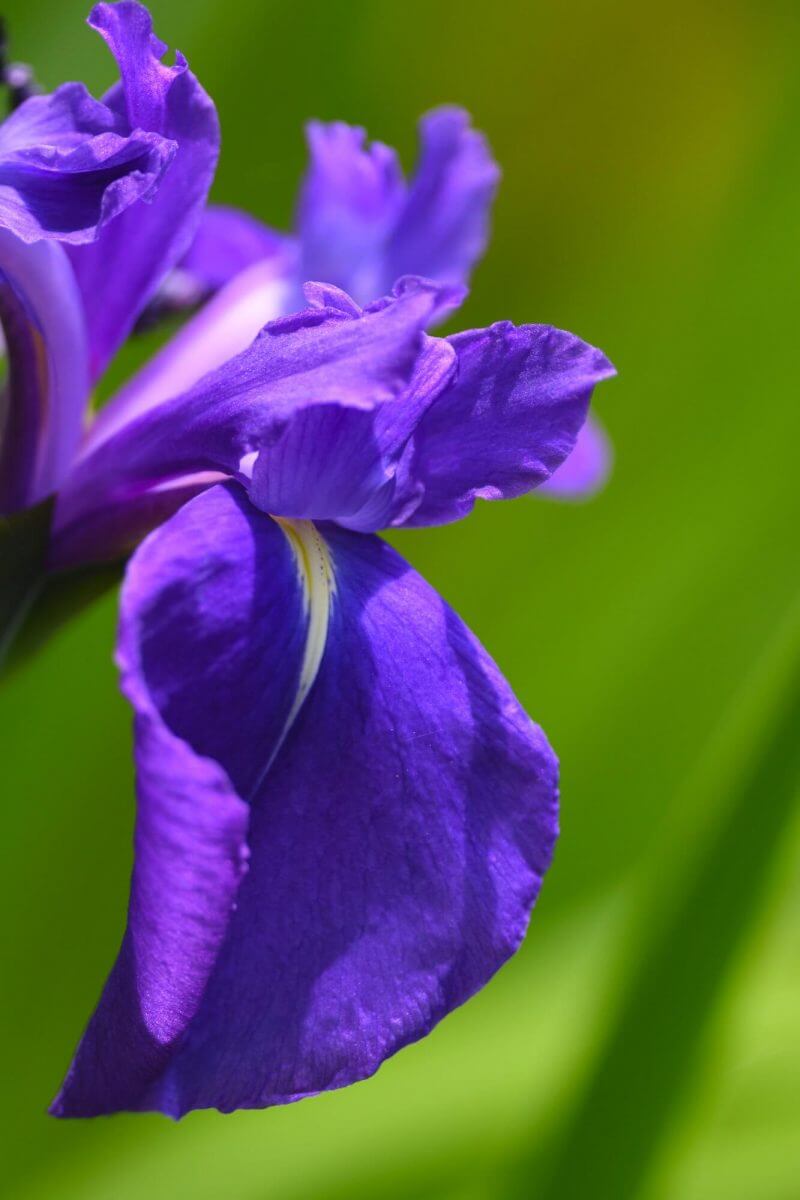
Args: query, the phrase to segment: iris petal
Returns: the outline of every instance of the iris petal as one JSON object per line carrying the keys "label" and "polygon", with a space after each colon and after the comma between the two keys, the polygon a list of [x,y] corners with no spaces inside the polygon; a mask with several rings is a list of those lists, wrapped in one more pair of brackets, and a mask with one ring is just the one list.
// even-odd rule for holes
{"label": "iris petal", "polygon": [[468,281],[472,268],[483,253],[488,239],[489,214],[499,179],[499,170],[484,136],[471,127],[469,114],[461,108],[445,106],[427,113],[420,123],[421,156],[404,208],[387,250],[386,272],[389,283],[406,273],[421,274],[444,283],[462,284]]}
{"label": "iris petal", "polygon": [[[481,987],[519,946],[557,834],[557,767],[543,733],[527,718],[486,652],[442,600],[394,551],[379,540],[328,526],[321,528],[335,579],[328,613],[325,647],[313,684],[270,763],[270,748],[286,722],[286,654],[294,683],[308,630],[288,569],[298,579],[289,543],[277,525],[229,485],[199,496],[145,543],[132,561],[124,615],[128,694],[138,709],[141,697],[204,764],[212,761],[250,802],[248,870],[236,892],[235,911],[223,887],[228,929],[204,962],[202,994],[192,995],[178,1029],[167,988],[165,1017],[151,988],[148,1026],[158,1054],[141,1055],[142,984],[129,969],[124,995],[113,978],[84,1039],[56,1109],[62,1116],[155,1108],[177,1117],[196,1107],[264,1107],[362,1079]],[[164,933],[157,928],[141,931],[142,961],[158,962]],[[140,808],[171,809],[168,791],[152,794],[140,786]],[[168,929],[180,961],[181,919]],[[192,912],[184,925],[187,940],[197,932]],[[198,561],[204,562],[205,588],[196,586]],[[139,922],[133,889],[131,926]],[[214,888],[202,901],[217,906]]]}
{"label": "iris petal", "polygon": [[138,373],[101,409],[88,434],[86,448],[91,450],[123,426],[148,411],[191,388],[205,375],[247,349],[264,325],[282,315],[290,304],[288,297],[294,294],[295,285],[292,267],[283,258],[264,260],[239,273],[195,314]]}
{"label": "iris petal", "polygon": [[[132,1106],[163,1073],[200,1001],[224,939],[247,863],[248,798],[284,733],[300,687],[309,622],[300,574],[287,537],[272,520],[254,513],[258,539],[241,489],[230,485],[208,491],[150,537],[130,563],[123,590],[118,655],[124,692],[134,708],[137,775],[136,855],[127,929],[118,960],[53,1110],[57,1115],[83,1115]],[[196,566],[203,562],[203,586],[199,588]]]}
{"label": "iris petal", "polygon": [[322,280],[344,289],[362,304],[374,300],[390,289],[395,277],[387,278],[385,249],[404,202],[405,184],[395,151],[379,142],[367,143],[365,130],[338,122],[327,124],[312,121],[307,130],[311,163],[302,188],[299,214],[298,235],[302,251],[301,272],[303,278]]}
{"label": "iris petal", "polygon": [[[270,261],[277,267],[280,259],[283,272],[296,262],[296,252],[292,240],[273,231],[245,212],[227,206],[211,205],[203,213],[195,237],[173,276],[172,292],[168,291],[162,298],[168,305],[171,300],[180,301],[179,286],[183,286],[186,297],[183,304],[175,303],[174,308],[186,307],[188,303],[195,304],[217,292],[241,272],[259,262]],[[276,313],[270,313],[261,321],[262,325]]]}
{"label": "iris petal", "polygon": [[105,39],[119,64],[121,81],[104,99],[128,129],[140,129],[169,141],[175,148],[174,158],[151,203],[133,205],[104,228],[94,244],[72,247],[70,252],[83,297],[92,338],[91,349],[93,377],[99,375],[165,277],[186,252],[198,226],[217,161],[220,137],[216,109],[179,53],[173,67],[159,61],[167,48],[153,36],[151,17],[142,5],[126,0],[116,4],[97,4],[89,21]]}
{"label": "iris petal", "polygon": [[104,103],[94,99],[80,83],[67,83],[51,95],[31,97],[0,125],[0,224],[28,243],[47,237],[76,245],[94,241],[107,223],[140,198],[150,198],[175,154],[176,144],[157,130],[131,127]]}
{"label": "iris petal", "polygon": [[[270,444],[310,406],[374,412],[376,427],[383,408],[397,416],[394,401],[406,411],[405,391],[424,355],[424,330],[431,313],[440,303],[440,289],[421,280],[378,312],[364,314],[331,303],[270,323],[247,350],[201,380],[191,390],[148,409],[107,436],[91,440],[58,498],[52,551],[53,565],[65,566],[94,557],[113,557],[129,547],[131,532],[141,532],[140,509],[165,482],[209,471],[238,476],[242,459]],[[440,342],[432,354],[448,368],[454,355],[447,345]],[[418,416],[420,406],[431,401],[427,395],[407,408]],[[303,517],[307,513],[280,508],[280,515]],[[105,520],[111,511],[117,511],[113,528]],[[325,294],[328,300],[336,299],[330,289]]]}
{"label": "iris petal", "polygon": [[589,498],[604,486],[610,473],[613,454],[609,438],[597,420],[590,414],[578,435],[573,451],[542,486],[542,492],[560,499],[578,499]]}
{"label": "iris petal", "polygon": [[313,122],[308,129],[311,164],[302,188],[298,228],[302,277],[325,280],[345,289],[364,305],[389,292],[397,279],[407,274],[424,276],[444,284],[464,284],[486,245],[489,213],[499,175],[485,138],[471,127],[469,115],[462,109],[444,106],[429,112],[420,122],[421,159],[409,185],[405,184],[395,151],[379,142],[367,143],[365,130],[338,122],[327,124]]}
{"label": "iris petal", "polygon": [[77,448],[88,397],[88,342],[78,290],[64,249],[54,242],[42,241],[27,245],[5,229],[0,229],[0,313],[6,345],[8,376],[0,392],[0,514],[7,514],[41,501],[60,485]]}
{"label": "iris petal", "polygon": [[429,407],[416,430],[401,465],[398,497],[415,494],[421,498],[417,506],[394,520],[415,525],[435,524],[460,519],[471,510],[477,498],[493,500],[518,496],[542,484],[570,454],[585,420],[594,385],[616,372],[603,353],[571,334],[548,326],[526,325],[517,327],[506,321],[486,329],[461,333],[447,339],[457,354],[458,372],[453,382]]}

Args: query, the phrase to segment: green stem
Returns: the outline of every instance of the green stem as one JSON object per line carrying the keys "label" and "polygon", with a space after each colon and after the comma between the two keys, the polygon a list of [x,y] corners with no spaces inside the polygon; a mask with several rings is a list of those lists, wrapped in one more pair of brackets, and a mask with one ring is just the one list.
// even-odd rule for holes
{"label": "green stem", "polygon": [[29,610],[45,579],[45,564],[53,502],[47,502],[9,517],[0,518],[0,667],[3,662]]}
{"label": "green stem", "polygon": [[0,671],[6,674],[21,665],[42,647],[56,631],[95,599],[119,582],[123,564],[108,564],[52,575],[46,573],[46,556],[52,512],[52,500],[0,521]]}

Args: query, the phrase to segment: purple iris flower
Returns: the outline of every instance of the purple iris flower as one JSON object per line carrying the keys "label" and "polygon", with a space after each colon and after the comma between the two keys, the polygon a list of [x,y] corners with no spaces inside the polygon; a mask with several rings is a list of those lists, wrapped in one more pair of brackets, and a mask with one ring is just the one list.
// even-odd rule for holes
{"label": "purple iris flower", "polygon": [[[557,763],[544,735],[527,717],[489,656],[448,606],[376,531],[461,520],[478,500],[516,497],[546,483],[576,449],[594,386],[614,371],[599,350],[551,326],[508,323],[437,339],[427,331],[463,299],[463,281],[482,244],[494,171],[482,141],[452,109],[427,119],[431,135],[417,179],[406,192],[390,154],[335,125],[324,169],[304,190],[304,221],[319,232],[301,250],[249,224],[252,237],[275,248],[207,286],[220,289],[169,345],[81,432],[88,388],[176,266],[214,257],[224,232],[204,223],[193,241],[219,148],[215,110],[182,59],[165,68],[145,9],[128,2],[98,6],[91,16],[120,63],[121,82],[99,103],[74,85],[20,106],[0,224],[0,293],[10,372],[0,460],[1,511],[13,512],[57,491],[50,565],[57,568],[125,554],[147,533],[127,566],[117,650],[124,691],[134,710],[138,806],[129,921],[120,954],[52,1111],[63,1116],[155,1109],[176,1116],[198,1107],[262,1107],[361,1080],[481,987],[520,944],[557,836]],[[329,255],[325,275],[353,269],[354,299],[334,283],[296,284],[317,255]],[[339,241],[335,177],[340,178],[348,235]],[[364,170],[344,158],[336,168],[339,142],[364,154]],[[424,256],[438,283],[406,273]],[[265,323],[269,306],[301,310]]]}
{"label": "purple iris flower", "polygon": [[461,297],[450,288],[407,277],[388,298],[362,309],[338,288],[308,284],[306,310],[268,325],[247,350],[182,394],[144,411],[98,444],[73,474],[73,496],[85,486],[104,505],[154,477],[171,480],[201,469],[226,479],[202,492],[146,538],[129,562],[122,597],[118,655],[124,691],[135,711],[138,812],[129,921],[121,953],[52,1111],[73,1116],[155,1108],[176,1117],[199,1106],[227,1110],[280,1103],[362,1079],[481,987],[520,944],[557,834],[557,765],[546,738],[524,713],[490,657],[445,602],[375,531],[461,519],[477,500],[517,496],[540,484],[566,458],[585,419],[592,388],[613,371],[602,353],[553,327],[500,324],[442,339],[424,333],[433,318]]}

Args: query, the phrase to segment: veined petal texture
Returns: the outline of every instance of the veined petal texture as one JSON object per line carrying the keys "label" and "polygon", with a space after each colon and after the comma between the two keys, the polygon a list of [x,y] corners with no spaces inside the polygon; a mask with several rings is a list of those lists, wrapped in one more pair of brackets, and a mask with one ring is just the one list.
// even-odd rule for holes
{"label": "veined petal texture", "polygon": [[94,241],[106,224],[137,200],[150,198],[175,154],[176,144],[156,130],[132,128],[104,102],[95,100],[80,83],[65,83],[51,95],[32,96],[0,125],[0,224],[28,243],[47,237],[76,245]]}
{"label": "veined petal texture", "polygon": [[[59,498],[55,517],[53,565],[64,566],[98,557],[112,557],[130,546],[131,532],[141,533],[141,506],[166,503],[172,490],[179,499],[184,482],[209,471],[240,477],[244,461],[276,442],[288,427],[287,460],[298,447],[290,428],[298,429],[307,408],[344,408],[349,423],[357,410],[374,416],[375,429],[389,429],[401,411],[416,414],[431,395],[407,405],[405,392],[422,359],[441,359],[446,369],[454,354],[444,342],[427,354],[424,330],[432,310],[441,304],[441,288],[418,280],[391,303],[366,314],[335,289],[322,289],[312,308],[269,324],[247,350],[206,376],[189,391],[151,406],[104,437],[89,439]],[[281,507],[278,515],[301,516],[310,514]],[[335,464],[327,461],[326,470],[335,470]],[[337,516],[327,511],[312,515]]]}
{"label": "veined petal texture", "polygon": [[451,385],[428,408],[413,435],[401,467],[398,495],[415,493],[422,497],[407,517],[401,514],[398,521],[416,525],[434,524],[464,518],[478,498],[492,500],[516,497],[542,484],[570,455],[585,421],[594,386],[616,372],[603,353],[570,333],[545,325],[516,325],[501,321],[487,329],[464,332],[446,339],[457,354],[457,373]]}
{"label": "veined petal texture", "polygon": [[[273,519],[250,507],[243,491],[231,483],[196,498],[143,544],[131,564],[123,615],[122,652],[128,696],[209,770],[215,767],[249,803],[248,864],[232,906],[228,871],[218,889],[213,869],[195,898],[213,911],[203,920],[202,988],[190,974],[182,1009],[171,985],[151,987],[146,962],[158,968],[164,936],[180,938],[181,912],[166,933],[143,920],[134,885],[126,944],[54,1110],[62,1116],[155,1108],[177,1117],[195,1107],[261,1107],[353,1082],[372,1073],[388,1055],[421,1036],[485,982],[521,942],[557,833],[557,766],[552,752],[480,645],[435,592],[379,539],[324,525],[317,531],[326,549],[305,559],[323,571],[322,598],[327,600],[324,648],[301,706],[292,714],[308,655],[313,606],[302,586],[302,554]],[[173,805],[152,771],[146,743],[139,739],[140,823]],[[198,845],[189,861],[218,863],[219,830],[200,821],[192,829]],[[208,585],[199,592],[194,569],[202,560]],[[188,939],[199,930],[193,910],[185,918]],[[125,949],[139,940],[138,972]],[[161,853],[157,827],[147,853]],[[227,910],[227,930],[219,937],[218,918]]]}

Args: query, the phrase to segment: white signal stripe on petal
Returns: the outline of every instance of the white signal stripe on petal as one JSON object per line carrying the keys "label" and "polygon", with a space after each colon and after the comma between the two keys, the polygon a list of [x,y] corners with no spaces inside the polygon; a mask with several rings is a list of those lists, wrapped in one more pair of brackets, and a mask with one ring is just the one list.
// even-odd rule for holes
{"label": "white signal stripe on petal", "polygon": [[335,580],[332,560],[328,546],[312,521],[303,519],[292,520],[280,517],[274,517],[287,539],[294,555],[303,591],[305,613],[308,621],[305,648],[298,681],[297,693],[266,767],[259,781],[259,785],[270,768],[293,724],[316,678],[323,656],[327,639],[331,607],[335,593]]}

